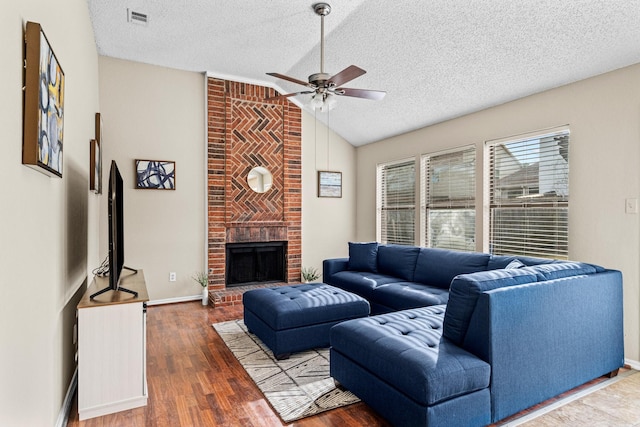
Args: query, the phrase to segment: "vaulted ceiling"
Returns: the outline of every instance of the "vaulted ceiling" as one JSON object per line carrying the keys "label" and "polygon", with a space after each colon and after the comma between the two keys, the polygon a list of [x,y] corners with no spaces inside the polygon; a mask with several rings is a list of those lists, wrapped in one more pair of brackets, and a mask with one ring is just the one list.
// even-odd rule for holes
{"label": "vaulted ceiling", "polygon": [[[329,126],[356,147],[640,62],[640,0],[484,0],[472,1],[450,0],[410,1],[366,0],[329,0],[332,10],[325,20],[325,71],[331,75],[353,64],[367,70],[366,74],[348,83],[346,87],[383,90],[388,93],[382,101],[340,97],[328,117]],[[306,81],[309,75],[320,71],[320,19],[311,6],[317,1],[267,0],[87,0],[99,54],[107,56],[184,70],[208,73],[213,76],[274,87],[282,93],[301,91],[304,87],[265,74],[273,71]],[[128,21],[128,10],[148,15],[146,25]],[[289,98],[305,109],[307,95]],[[318,113],[317,118],[327,123],[327,113]]]}

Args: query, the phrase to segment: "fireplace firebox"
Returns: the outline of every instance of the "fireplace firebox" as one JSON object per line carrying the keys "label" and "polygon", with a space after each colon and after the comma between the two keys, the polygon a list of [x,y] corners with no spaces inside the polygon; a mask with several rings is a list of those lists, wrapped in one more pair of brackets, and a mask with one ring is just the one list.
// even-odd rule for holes
{"label": "fireplace firebox", "polygon": [[226,286],[229,287],[261,283],[276,282],[285,282],[287,242],[281,241],[269,242],[231,243],[226,243]]}

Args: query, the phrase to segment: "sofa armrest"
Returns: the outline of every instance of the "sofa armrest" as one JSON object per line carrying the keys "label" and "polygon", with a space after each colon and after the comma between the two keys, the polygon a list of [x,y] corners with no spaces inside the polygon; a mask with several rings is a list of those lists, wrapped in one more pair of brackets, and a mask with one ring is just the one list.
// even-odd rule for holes
{"label": "sofa armrest", "polygon": [[323,261],[323,282],[330,284],[330,279],[332,275],[338,272],[343,271],[348,269],[348,264],[349,258],[336,258],[332,259],[327,259]]}
{"label": "sofa armrest", "polygon": [[492,290],[480,295],[463,347],[491,365],[492,412],[494,422],[621,367],[624,363],[622,275],[619,271],[608,270],[601,273],[577,276]]}

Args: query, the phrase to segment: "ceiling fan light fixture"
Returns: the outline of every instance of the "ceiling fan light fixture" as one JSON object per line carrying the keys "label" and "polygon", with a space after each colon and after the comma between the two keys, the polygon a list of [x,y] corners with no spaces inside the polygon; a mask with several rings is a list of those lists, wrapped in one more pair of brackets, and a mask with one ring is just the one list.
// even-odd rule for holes
{"label": "ceiling fan light fixture", "polygon": [[326,112],[333,109],[337,104],[336,98],[332,95],[328,95],[325,100],[321,108],[321,112]]}
{"label": "ceiling fan light fixture", "polygon": [[315,92],[310,98],[307,104],[310,109],[315,110],[319,110],[322,112],[326,112],[332,109],[336,106],[337,102],[335,98],[332,94],[325,92],[326,93]]}

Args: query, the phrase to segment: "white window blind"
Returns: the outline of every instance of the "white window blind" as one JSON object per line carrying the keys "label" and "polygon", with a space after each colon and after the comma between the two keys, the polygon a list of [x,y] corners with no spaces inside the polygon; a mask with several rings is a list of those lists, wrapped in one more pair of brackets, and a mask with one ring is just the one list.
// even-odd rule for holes
{"label": "white window blind", "polygon": [[421,159],[421,180],[422,184],[421,201],[421,218],[424,225],[424,232],[421,242],[421,246],[470,251],[475,251],[475,206],[476,188],[475,147],[467,147],[455,151],[444,153],[423,155]]}
{"label": "white window blind", "polygon": [[498,254],[524,255],[562,259],[568,259],[569,160],[569,130],[562,131],[512,141],[488,144],[489,154],[489,194],[490,202],[489,249],[491,253]]}
{"label": "white window blind", "polygon": [[388,243],[410,245],[415,245],[415,159],[397,162],[381,164],[377,166],[377,210],[378,240],[382,243]]}

